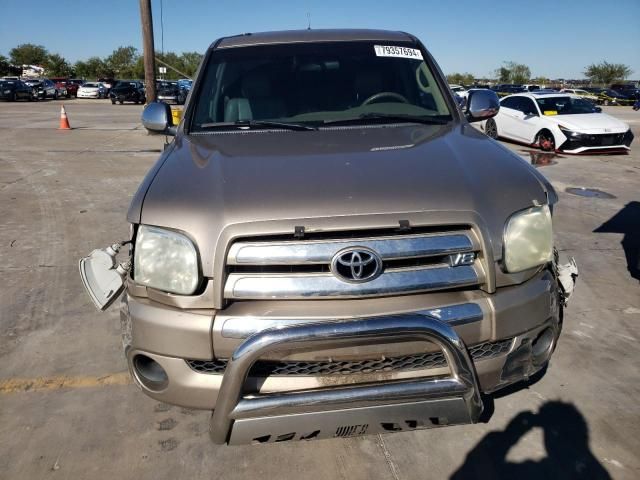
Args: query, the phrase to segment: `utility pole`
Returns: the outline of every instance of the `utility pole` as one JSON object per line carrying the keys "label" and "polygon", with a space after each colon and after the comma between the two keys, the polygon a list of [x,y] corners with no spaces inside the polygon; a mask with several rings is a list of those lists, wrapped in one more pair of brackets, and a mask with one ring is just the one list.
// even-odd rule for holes
{"label": "utility pole", "polygon": [[151,103],[156,101],[156,81],[155,58],[153,27],[151,5],[151,0],[140,0],[140,9],[143,38],[143,49],[145,77],[145,95],[147,103]]}

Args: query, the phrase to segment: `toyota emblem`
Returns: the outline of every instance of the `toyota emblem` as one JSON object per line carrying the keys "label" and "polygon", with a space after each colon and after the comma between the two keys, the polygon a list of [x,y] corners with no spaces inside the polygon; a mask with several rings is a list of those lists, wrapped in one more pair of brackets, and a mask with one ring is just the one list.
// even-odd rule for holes
{"label": "toyota emblem", "polygon": [[360,247],[355,247],[340,251],[334,256],[331,266],[331,270],[336,277],[346,282],[357,283],[370,281],[377,277],[381,272],[382,268],[382,262],[379,256],[374,251]]}

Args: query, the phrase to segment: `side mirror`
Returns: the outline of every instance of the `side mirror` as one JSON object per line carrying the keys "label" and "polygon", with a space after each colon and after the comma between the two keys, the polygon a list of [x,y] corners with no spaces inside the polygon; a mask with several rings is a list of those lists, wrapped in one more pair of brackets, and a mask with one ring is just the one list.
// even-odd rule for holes
{"label": "side mirror", "polygon": [[469,122],[481,121],[493,117],[498,113],[500,107],[498,95],[494,91],[486,89],[470,89],[468,95],[466,105],[464,112],[465,116]]}
{"label": "side mirror", "polygon": [[176,129],[174,125],[170,106],[168,104],[161,102],[154,102],[146,106],[142,115],[142,121],[143,125],[148,131],[161,134],[170,135],[176,135]]}

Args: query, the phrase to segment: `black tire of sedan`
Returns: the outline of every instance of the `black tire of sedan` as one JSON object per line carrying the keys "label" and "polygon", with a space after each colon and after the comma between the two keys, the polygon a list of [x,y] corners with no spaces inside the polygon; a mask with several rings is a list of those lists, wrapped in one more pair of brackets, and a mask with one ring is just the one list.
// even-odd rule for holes
{"label": "black tire of sedan", "polygon": [[553,135],[547,131],[543,131],[537,134],[536,141],[536,145],[538,145],[541,150],[548,152],[555,152],[555,141]]}
{"label": "black tire of sedan", "polygon": [[115,105],[116,103],[116,102],[113,98],[111,101],[112,105]]}
{"label": "black tire of sedan", "polygon": [[53,99],[56,100],[58,99],[58,91],[56,91],[58,90],[54,91]]}
{"label": "black tire of sedan", "polygon": [[485,134],[489,137],[493,139],[497,139],[498,137],[497,126],[494,119],[489,119],[486,121],[485,128]]}

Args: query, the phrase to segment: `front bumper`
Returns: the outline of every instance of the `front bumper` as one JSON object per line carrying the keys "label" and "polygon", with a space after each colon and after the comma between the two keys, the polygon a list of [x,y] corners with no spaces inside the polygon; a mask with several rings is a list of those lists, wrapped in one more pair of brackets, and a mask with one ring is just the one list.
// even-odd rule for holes
{"label": "front bumper", "polygon": [[601,152],[624,151],[628,151],[633,140],[634,136],[630,129],[624,132],[605,134],[590,134],[573,132],[571,136],[568,136],[566,141],[560,145],[559,150],[568,153]]}
{"label": "front bumper", "polygon": [[[135,380],[146,394],[160,401],[187,407],[212,410],[219,408],[225,380],[233,367],[235,355],[270,328],[296,328],[314,325],[366,324],[372,321],[395,325],[398,319],[422,319],[428,323],[436,321],[453,331],[464,345],[507,344],[495,354],[474,358],[479,391],[489,393],[529,377],[545,365],[554,347],[560,328],[560,311],[557,281],[549,271],[544,270],[521,285],[500,288],[493,294],[476,291],[446,292],[363,300],[284,302],[237,302],[224,311],[177,309],[127,292],[122,303],[121,314],[128,364]],[[349,374],[273,374],[264,376],[248,374],[242,392],[256,396],[288,394],[320,389],[325,390],[352,388],[366,384],[379,386],[399,382],[416,383],[420,379],[451,376],[450,363],[426,366],[422,368],[365,370]],[[281,362],[356,361],[404,356],[408,357],[427,352],[446,352],[436,343],[422,338],[399,341],[379,337],[377,342],[359,342],[316,345],[302,350],[288,349],[284,352],[267,349],[254,358],[257,362],[277,360]],[[166,371],[167,383],[150,387],[136,369],[136,358],[150,358]],[[221,372],[204,373],[193,368],[194,360],[208,362],[223,358],[226,362]],[[534,352],[537,339],[550,330],[552,338],[546,350]],[[342,315],[332,315],[331,311],[339,303]]]}

